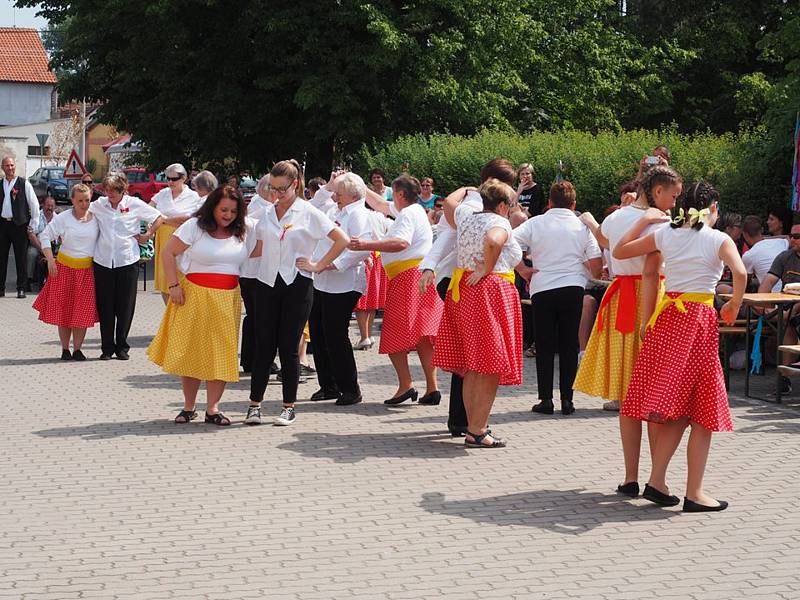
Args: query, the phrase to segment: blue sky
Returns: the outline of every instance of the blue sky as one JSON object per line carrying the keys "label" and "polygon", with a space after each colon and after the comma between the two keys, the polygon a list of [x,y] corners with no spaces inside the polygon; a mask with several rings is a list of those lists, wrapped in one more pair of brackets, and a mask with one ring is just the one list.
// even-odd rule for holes
{"label": "blue sky", "polygon": [[14,26],[41,29],[46,29],[48,24],[46,20],[35,16],[36,12],[36,8],[15,9],[13,0],[0,0],[0,27],[10,27]]}

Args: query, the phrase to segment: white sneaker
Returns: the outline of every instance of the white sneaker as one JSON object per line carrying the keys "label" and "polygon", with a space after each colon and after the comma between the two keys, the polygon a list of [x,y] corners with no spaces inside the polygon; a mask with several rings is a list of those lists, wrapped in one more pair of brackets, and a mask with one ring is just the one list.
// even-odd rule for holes
{"label": "white sneaker", "polygon": [[249,406],[246,417],[243,423],[250,425],[259,425],[262,423],[260,405],[258,406]]}
{"label": "white sneaker", "polygon": [[294,408],[290,407],[284,407],[281,412],[279,416],[274,419],[273,424],[277,426],[287,426],[292,425],[296,418],[295,412]]}
{"label": "white sneaker", "polygon": [[603,403],[603,410],[608,411],[614,411],[619,412],[620,408],[620,404],[618,400],[614,400]]}

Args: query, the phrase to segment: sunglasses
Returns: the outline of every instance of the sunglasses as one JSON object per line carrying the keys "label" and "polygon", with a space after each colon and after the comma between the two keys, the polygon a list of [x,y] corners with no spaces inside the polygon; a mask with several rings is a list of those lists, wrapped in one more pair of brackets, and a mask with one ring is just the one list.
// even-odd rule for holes
{"label": "sunglasses", "polygon": [[791,233],[793,234],[789,234],[789,237],[794,240],[800,240],[800,233]]}
{"label": "sunglasses", "polygon": [[87,185],[89,185],[93,184],[93,182],[92,180],[84,180],[80,183]]}
{"label": "sunglasses", "polygon": [[167,180],[172,182],[176,182],[181,180],[183,176],[181,175],[173,177],[167,176],[166,177]]}

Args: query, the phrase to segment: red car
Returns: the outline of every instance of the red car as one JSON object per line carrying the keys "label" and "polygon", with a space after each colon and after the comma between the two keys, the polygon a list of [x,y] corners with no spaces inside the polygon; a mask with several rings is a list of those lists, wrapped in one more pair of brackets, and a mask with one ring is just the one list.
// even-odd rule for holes
{"label": "red car", "polygon": [[[131,167],[123,169],[129,183],[128,195],[140,198],[144,201],[149,203],[152,197],[159,191],[168,186],[163,173],[156,174],[147,172],[144,168]],[[99,192],[103,195],[102,185],[95,186]]]}

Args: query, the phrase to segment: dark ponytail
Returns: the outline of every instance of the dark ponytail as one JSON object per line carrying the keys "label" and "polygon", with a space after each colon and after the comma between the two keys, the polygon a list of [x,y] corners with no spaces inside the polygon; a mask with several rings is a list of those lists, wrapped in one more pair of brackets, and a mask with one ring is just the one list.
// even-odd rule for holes
{"label": "dark ponytail", "polygon": [[[699,230],[703,228],[704,224],[704,219],[691,216],[689,213],[693,209],[699,212],[709,208],[712,204],[719,201],[720,194],[711,184],[701,181],[691,185],[677,202],[674,211],[674,216],[670,226],[674,228],[682,227],[685,222],[690,222],[692,229]],[[696,218],[696,222],[692,221]]]}

